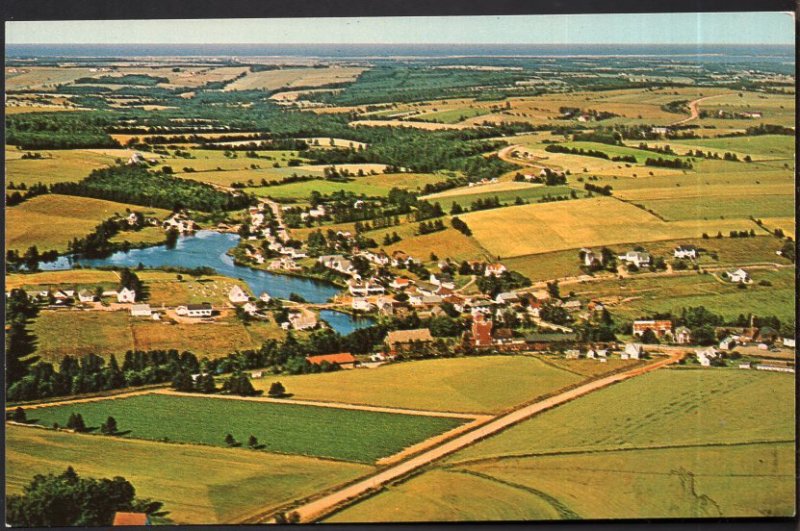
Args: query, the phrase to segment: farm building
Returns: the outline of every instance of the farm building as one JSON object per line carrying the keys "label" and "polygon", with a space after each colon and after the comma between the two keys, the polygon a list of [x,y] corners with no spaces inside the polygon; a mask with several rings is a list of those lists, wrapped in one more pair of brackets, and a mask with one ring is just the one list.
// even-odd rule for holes
{"label": "farm building", "polygon": [[289,322],[292,328],[299,330],[311,329],[317,326],[317,321],[315,315],[311,312],[295,312],[288,315]]}
{"label": "farm building", "polygon": [[210,317],[213,311],[210,303],[204,303],[200,304],[193,304],[178,306],[175,311],[178,315],[195,318],[206,317]]}
{"label": "farm building", "polygon": [[136,317],[151,317],[152,311],[149,304],[133,304],[130,309],[131,316]]}
{"label": "farm building", "polygon": [[248,301],[249,297],[238,285],[234,285],[230,290],[228,296],[229,300],[233,303],[243,303]]}
{"label": "farm building", "polygon": [[712,361],[718,358],[719,354],[715,348],[712,346],[704,349],[700,349],[696,350],[696,356],[701,365],[706,367],[711,366]]}
{"label": "farm building", "polygon": [[409,287],[411,284],[411,280],[407,278],[403,277],[397,277],[388,285],[394,289],[403,289]]}
{"label": "farm building", "polygon": [[648,253],[636,251],[630,251],[626,253],[618,256],[618,259],[623,262],[634,265],[639,268],[641,268],[645,266],[649,266],[651,259],[650,255]]}
{"label": "farm building", "polygon": [[737,283],[745,284],[751,282],[751,279],[748,273],[744,270],[740,268],[735,271],[726,273],[730,282]]}
{"label": "farm building", "polygon": [[536,333],[526,336],[525,341],[527,348],[534,351],[546,351],[555,349],[560,347],[564,347],[574,345],[578,338],[577,334],[547,333]]}
{"label": "farm building", "polygon": [[719,346],[719,350],[731,350],[738,344],[733,337],[727,336],[720,341]]}
{"label": "farm building", "polygon": [[669,320],[637,320],[633,322],[633,336],[640,337],[649,329],[653,331],[657,337],[663,337],[667,334],[672,332],[672,322]]}
{"label": "farm building", "polygon": [[320,365],[324,362],[331,364],[337,364],[343,369],[350,369],[355,368],[358,363],[355,357],[350,353],[336,353],[338,354],[333,354],[310,356],[306,357],[307,362],[313,365]]}
{"label": "farm building", "polygon": [[673,256],[676,258],[687,258],[696,259],[698,256],[698,251],[696,247],[692,245],[680,245],[673,250]]}
{"label": "farm building", "polygon": [[387,334],[385,342],[389,349],[390,353],[394,356],[400,353],[409,351],[417,345],[422,346],[426,346],[434,341],[429,329],[424,328],[422,329],[404,330],[392,331]]}
{"label": "farm building", "polygon": [[127,288],[124,288],[118,292],[116,296],[119,303],[134,303],[136,298],[136,292]]}

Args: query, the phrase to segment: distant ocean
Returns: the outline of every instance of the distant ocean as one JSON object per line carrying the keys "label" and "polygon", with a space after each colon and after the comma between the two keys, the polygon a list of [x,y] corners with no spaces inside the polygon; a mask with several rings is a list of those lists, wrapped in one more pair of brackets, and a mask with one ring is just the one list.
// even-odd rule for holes
{"label": "distant ocean", "polygon": [[344,59],[401,57],[418,58],[475,57],[556,57],[579,56],[587,57],[642,56],[673,58],[683,57],[702,62],[730,62],[749,61],[795,63],[795,48],[791,45],[778,46],[734,45],[554,45],[530,44],[511,45],[499,44],[390,44],[142,44],[8,44],[5,51],[6,58],[82,58],[120,58],[169,56],[246,57],[310,57]]}

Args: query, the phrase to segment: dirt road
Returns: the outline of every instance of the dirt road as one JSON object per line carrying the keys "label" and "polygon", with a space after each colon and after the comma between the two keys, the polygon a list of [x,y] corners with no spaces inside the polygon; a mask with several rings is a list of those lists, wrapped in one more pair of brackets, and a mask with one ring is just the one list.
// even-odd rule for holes
{"label": "dirt road", "polygon": [[[445,442],[441,445],[391,467],[365,479],[293,509],[299,516],[301,522],[315,522],[349,501],[364,495],[435,461],[459,450],[483,438],[487,437],[541,412],[620,381],[652,371],[678,361],[683,353],[679,351],[672,351],[671,355],[644,366],[596,380],[521,408],[499,417],[465,434]],[[245,523],[257,523],[257,519],[249,521]]]}
{"label": "dirt road", "polygon": [[681,120],[668,125],[672,126],[681,125],[696,119],[699,117],[699,103],[714,98],[731,95],[732,94],[719,94],[721,95],[708,96],[697,99],[690,102],[689,101],[690,117]]}

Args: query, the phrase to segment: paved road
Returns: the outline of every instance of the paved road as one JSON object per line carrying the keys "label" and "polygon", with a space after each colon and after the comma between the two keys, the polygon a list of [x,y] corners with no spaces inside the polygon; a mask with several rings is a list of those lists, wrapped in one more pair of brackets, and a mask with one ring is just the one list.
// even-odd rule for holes
{"label": "paved road", "polygon": [[[293,509],[299,516],[301,522],[315,522],[350,500],[368,493],[372,490],[381,487],[439,459],[455,452],[475,442],[544,411],[617,382],[655,370],[678,361],[685,349],[681,351],[675,350],[667,357],[659,359],[650,364],[593,381],[551,397],[521,408],[499,417],[465,434],[461,435],[406,461],[400,463],[365,479]],[[257,518],[245,523],[257,523]]]}

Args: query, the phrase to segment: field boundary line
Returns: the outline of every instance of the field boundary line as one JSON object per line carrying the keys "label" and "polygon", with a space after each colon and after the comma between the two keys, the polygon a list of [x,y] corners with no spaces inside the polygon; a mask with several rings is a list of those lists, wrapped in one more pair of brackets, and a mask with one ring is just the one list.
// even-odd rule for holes
{"label": "field boundary line", "polygon": [[238,400],[254,402],[274,403],[279,404],[330,408],[384,413],[460,419],[471,420],[486,420],[494,418],[490,415],[483,415],[448,412],[442,412],[396,408],[332,402],[322,402],[307,400],[299,400],[264,397],[246,397],[234,395],[208,394],[181,392],[168,389],[164,389],[153,392],[161,395],[200,398]]}

